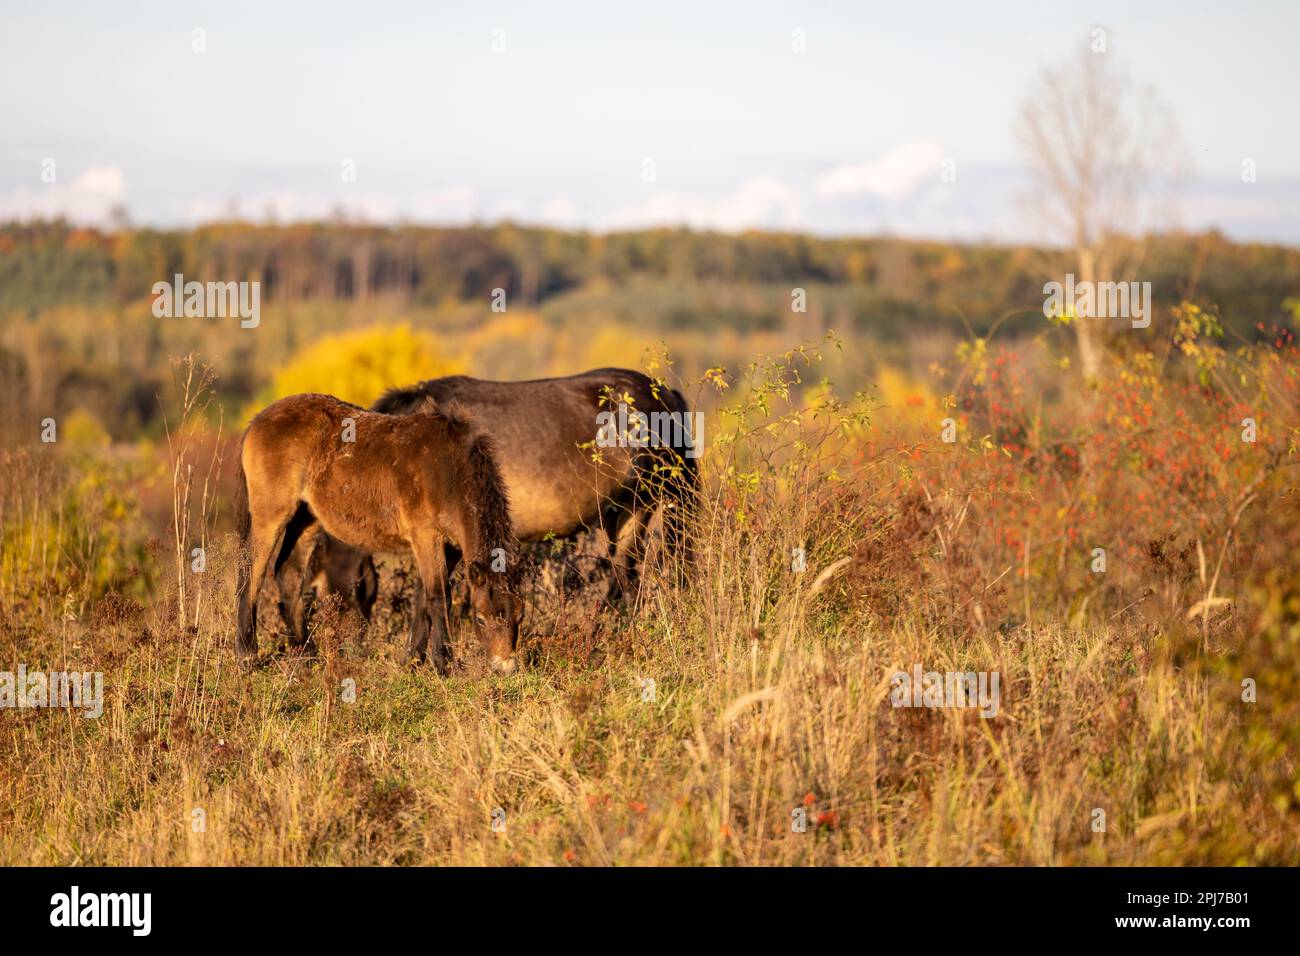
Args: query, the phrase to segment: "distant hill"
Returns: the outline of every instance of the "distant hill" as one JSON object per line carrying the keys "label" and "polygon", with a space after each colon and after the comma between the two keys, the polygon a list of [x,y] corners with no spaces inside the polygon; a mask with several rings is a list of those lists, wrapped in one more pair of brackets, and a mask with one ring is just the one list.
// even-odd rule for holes
{"label": "distant hill", "polygon": [[[496,287],[506,290],[512,307],[544,307],[562,296],[576,302],[636,284],[656,292],[636,319],[677,328],[723,324],[743,328],[779,320],[789,288],[815,286],[838,314],[836,322],[887,337],[906,335],[915,321],[961,324],[958,312],[979,332],[1008,312],[1023,311],[1006,328],[1033,327],[1043,300],[1042,285],[1069,271],[1069,258],[1059,250],[877,238],[846,239],[775,233],[729,234],[666,229],[604,235],[501,224],[485,228],[378,227],[344,223],[265,225],[235,222],[185,230],[136,229],[110,233],[57,222],[0,224],[0,315],[67,305],[121,305],[148,300],[153,284],[179,273],[197,280],[259,280],[264,305],[312,301],[356,302],[379,296],[418,305],[486,301]],[[1239,243],[1211,234],[1154,236],[1142,241],[1134,278],[1151,282],[1157,309],[1187,297],[1217,310],[1233,330],[1284,320],[1283,300],[1300,292],[1300,248]],[[749,286],[772,289],[757,302],[732,293],[720,307],[719,294]]]}

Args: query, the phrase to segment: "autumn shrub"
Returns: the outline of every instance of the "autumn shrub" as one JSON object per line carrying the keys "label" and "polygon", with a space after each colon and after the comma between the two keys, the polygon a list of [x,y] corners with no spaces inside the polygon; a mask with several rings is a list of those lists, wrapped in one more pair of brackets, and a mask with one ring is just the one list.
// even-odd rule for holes
{"label": "autumn shrub", "polygon": [[1109,375],[1093,390],[1068,402],[1044,407],[1041,397],[1047,389],[1027,374],[1024,349],[1046,349],[1041,341],[996,348],[980,339],[959,349],[949,392],[928,427],[890,436],[884,446],[903,454],[896,476],[896,497],[883,523],[923,544],[901,563],[934,554],[924,576],[935,586],[951,585],[953,606],[967,605],[973,617],[1019,615],[1054,606],[1073,617],[1088,611],[1114,613],[1149,600],[1164,601],[1170,614],[1182,612],[1214,591],[1238,590],[1248,571],[1285,558],[1280,548],[1268,548],[1267,524],[1286,511],[1283,495],[1295,477],[1293,447],[1300,397],[1300,369],[1295,348],[1286,338],[1227,351],[1218,342],[1219,324],[1194,306],[1183,305],[1167,354],[1138,351],[1115,359]]}
{"label": "autumn shrub", "polygon": [[138,599],[150,595],[156,571],[150,553],[150,535],[140,520],[134,486],[144,474],[139,462],[115,461],[96,455],[75,455],[71,462],[57,458],[52,448],[38,446],[0,451],[0,470],[6,475],[0,509],[0,580],[4,585],[0,598],[10,610],[56,599],[75,611],[112,592]]}
{"label": "autumn shrub", "polygon": [[433,334],[413,330],[408,323],[389,326],[376,326],[322,337],[300,351],[274,375],[269,392],[253,411],[274,399],[305,392],[321,392],[364,406],[370,404],[386,389],[456,372],[461,369],[444,351]]}

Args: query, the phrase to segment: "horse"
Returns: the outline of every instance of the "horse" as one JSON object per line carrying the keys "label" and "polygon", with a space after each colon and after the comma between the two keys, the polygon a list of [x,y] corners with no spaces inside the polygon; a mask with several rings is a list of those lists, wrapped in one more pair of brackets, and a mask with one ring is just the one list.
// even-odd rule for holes
{"label": "horse", "polygon": [[373,557],[323,533],[317,533],[313,550],[306,554],[304,548],[291,549],[276,578],[280,596],[276,606],[288,633],[290,647],[306,648],[311,646],[308,622],[319,592],[337,594],[342,600],[344,609],[355,611],[363,621],[369,622],[379,593],[378,574]]}
{"label": "horse", "polygon": [[[496,460],[510,498],[514,536],[523,543],[570,538],[597,527],[606,531],[612,571],[603,600],[614,605],[635,585],[645,532],[656,513],[662,516],[664,553],[681,579],[693,556],[690,535],[699,492],[698,456],[702,435],[682,394],[633,369],[601,368],[566,377],[499,383],[460,375],[428,380],[409,387],[388,389],[371,407],[371,411],[393,415],[407,415],[431,409],[452,408],[475,423],[493,440]],[[646,429],[639,442],[619,441],[620,405],[660,423],[660,430]],[[368,556],[356,550],[341,565],[359,569]],[[448,550],[448,576],[459,556]],[[300,615],[290,632],[305,632]]]}
{"label": "horse", "polygon": [[241,439],[238,467],[237,525],[246,560],[239,562],[237,653],[246,661],[257,656],[256,602],[268,568],[276,575],[296,543],[310,544],[322,531],[354,549],[412,552],[420,580],[407,648],[408,659],[418,663],[426,656],[444,674],[450,663],[446,622],[447,550],[452,547],[467,560],[471,611],[493,671],[508,673],[516,668],[515,652],[523,607],[518,585],[518,547],[513,535],[507,489],[494,459],[493,440],[462,417],[430,408],[403,417],[374,413],[328,395],[300,394],[275,401],[252,419]]}

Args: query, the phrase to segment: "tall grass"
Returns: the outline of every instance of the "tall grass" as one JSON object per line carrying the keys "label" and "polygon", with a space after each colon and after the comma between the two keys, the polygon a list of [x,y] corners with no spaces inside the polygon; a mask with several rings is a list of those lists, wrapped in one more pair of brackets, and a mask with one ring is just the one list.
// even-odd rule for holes
{"label": "tall grass", "polygon": [[[686,384],[710,422],[695,564],[684,587],[651,570],[626,614],[596,613],[592,594],[536,592],[526,621],[529,667],[512,677],[489,677],[467,625],[459,627],[458,670],[446,680],[401,666],[402,602],[410,597],[400,559],[385,563],[382,602],[368,630],[324,613],[320,659],[278,654],[251,675],[233,667],[234,539],[209,536],[207,573],[160,584],[146,605],[102,597],[68,621],[53,601],[13,614],[14,587],[5,581],[5,644],[30,665],[103,670],[109,693],[101,720],[55,711],[0,711],[0,863],[221,864],[1164,864],[1300,862],[1296,780],[1300,729],[1300,587],[1291,558],[1300,542],[1288,432],[1295,425],[1297,356],[1284,348],[1213,357],[1254,378],[1249,400],[1264,428],[1250,448],[1222,442],[1239,411],[1191,356],[1147,379],[1145,357],[1122,357],[1104,388],[1040,405],[1053,366],[1030,345],[1003,351],[985,342],[935,374],[934,399],[868,395],[842,400],[818,381],[819,351],[799,350]],[[973,709],[894,707],[892,677],[918,663],[930,671],[998,671],[1002,682],[998,716],[986,719]],[[1107,550],[1107,570],[1091,570],[1095,543]],[[944,442],[939,421],[954,418],[959,440]],[[175,616],[182,587],[194,616]]]}

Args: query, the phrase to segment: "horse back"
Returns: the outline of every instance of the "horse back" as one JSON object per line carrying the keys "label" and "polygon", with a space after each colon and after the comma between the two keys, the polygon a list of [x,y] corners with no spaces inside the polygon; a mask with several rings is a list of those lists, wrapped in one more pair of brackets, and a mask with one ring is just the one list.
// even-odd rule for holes
{"label": "horse back", "polygon": [[252,510],[279,510],[289,501],[304,502],[329,534],[355,547],[388,551],[403,550],[411,527],[435,522],[445,507],[439,496],[450,494],[450,452],[464,427],[434,414],[396,417],[370,412],[328,395],[304,394],[281,399],[260,412],[246,429],[241,454]]}
{"label": "horse back", "polygon": [[459,375],[429,380],[410,387],[390,390],[371,407],[375,411],[393,415],[406,415],[434,407],[454,410],[470,418],[491,437],[500,469],[509,488],[516,535],[522,540],[535,540],[549,534],[564,536],[597,523],[602,509],[612,502],[623,502],[636,485],[645,454],[639,449],[621,447],[595,448],[601,413],[617,409],[620,401],[645,412],[682,410],[685,406],[680,394],[654,383],[649,377],[629,369],[603,368],[565,377],[503,383]]}

